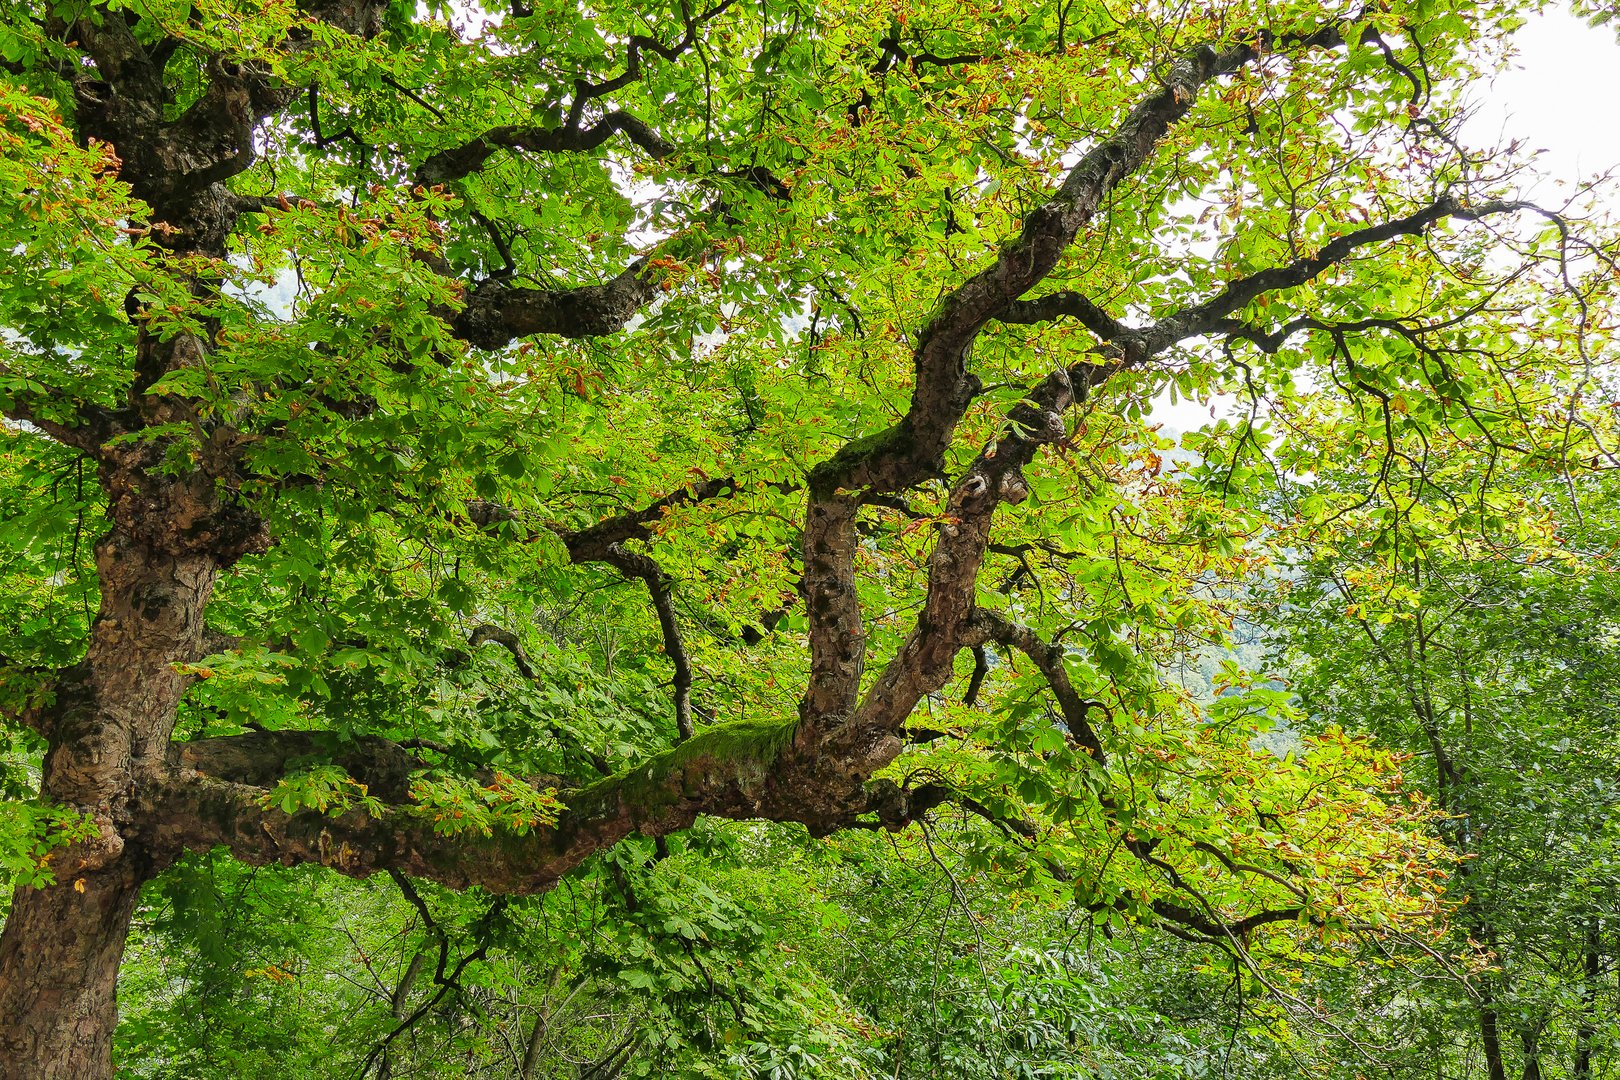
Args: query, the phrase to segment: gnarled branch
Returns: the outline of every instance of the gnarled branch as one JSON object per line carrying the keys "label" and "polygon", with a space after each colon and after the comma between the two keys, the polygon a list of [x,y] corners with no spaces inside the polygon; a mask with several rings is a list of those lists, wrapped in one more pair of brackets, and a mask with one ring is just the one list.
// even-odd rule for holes
{"label": "gnarled branch", "polygon": [[[823,833],[848,825],[866,808],[858,790],[826,791],[825,779],[789,754],[794,724],[733,723],[704,730],[681,745],[600,782],[560,795],[566,809],[554,824],[538,826],[524,835],[508,832],[448,831],[392,786],[379,815],[355,809],[334,816],[311,811],[288,814],[269,806],[265,796],[302,742],[287,731],[201,741],[175,748],[172,768],[141,790],[139,813],[131,828],[152,851],[167,852],[223,845],[248,863],[317,863],[356,878],[391,869],[456,888],[478,885],[499,893],[532,893],[546,890],[583,859],[636,831],[654,837],[687,827],[700,815],[806,821]],[[366,750],[376,764],[357,753],[343,760],[352,775],[375,777],[409,755],[380,739]]]}

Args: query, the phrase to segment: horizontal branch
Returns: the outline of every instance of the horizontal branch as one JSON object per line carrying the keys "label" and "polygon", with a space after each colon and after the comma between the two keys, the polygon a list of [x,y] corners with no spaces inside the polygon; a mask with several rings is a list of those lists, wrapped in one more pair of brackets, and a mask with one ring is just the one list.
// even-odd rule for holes
{"label": "horizontal branch", "polygon": [[[340,743],[321,732],[265,732],[196,741],[173,748],[170,771],[142,789],[132,835],[159,856],[223,845],[238,859],[253,865],[314,863],[358,879],[386,871],[427,879],[452,888],[480,887],[502,894],[543,893],[583,861],[635,832],[654,838],[689,827],[699,816],[805,823],[816,836],[851,828],[902,829],[949,802],[1028,842],[1040,835],[1036,822],[993,809],[964,792],[937,783],[905,788],[890,780],[867,781],[852,761],[803,753],[796,722],[747,722],[710,727],[676,748],[588,786],[559,793],[564,808],[557,820],[521,834],[497,828],[487,834],[435,818],[433,808],[408,803],[409,777],[420,765],[402,746],[375,737]],[[295,768],[328,760],[341,765],[384,804],[378,812],[281,812],[267,798],[279,779]],[[1157,917],[1217,941],[1233,941],[1266,924],[1297,919],[1306,908],[1270,909],[1225,921],[1169,866],[1153,854],[1154,842],[1127,842],[1125,846],[1136,858],[1166,871],[1174,888],[1198,898],[1205,911],[1162,898],[1148,902]],[[1077,743],[1097,745],[1084,731],[1084,707],[1069,687],[1054,648],[998,616],[980,614],[991,638],[1029,652],[1052,682],[1066,714],[1081,716]],[[1257,868],[1222,860],[1231,870],[1276,878]],[[1111,818],[1116,806],[1105,794],[1099,800]]]}
{"label": "horizontal branch", "polygon": [[[518,284],[510,276],[494,276],[469,286],[462,310],[446,317],[454,336],[483,349],[498,349],[522,337],[541,334],[577,339],[607,336],[622,330],[644,308],[660,295],[661,267],[702,254],[703,248],[693,245],[692,234],[681,234],[663,242],[653,253],[639,258],[606,283],[559,289],[532,288]],[[773,197],[786,197],[787,187],[766,169],[756,167],[738,174]],[[511,261],[495,226],[474,211],[474,216],[484,221],[509,265]]]}
{"label": "horizontal branch", "polygon": [[1084,296],[1074,291],[1060,291],[1032,299],[1014,301],[995,316],[996,320],[1007,324],[1032,325],[1067,317],[1076,320],[1098,337],[1109,342],[1126,333],[1126,327],[1103,309]]}
{"label": "horizontal branch", "polygon": [[[319,737],[312,733],[256,733],[177,746],[169,772],[142,789],[136,822],[140,840],[154,851],[203,850],[221,844],[247,863],[317,863],[356,878],[391,869],[456,888],[476,885],[501,893],[543,892],[580,862],[634,832],[656,837],[690,826],[699,815],[803,822],[819,835],[850,826],[869,809],[861,777],[833,777],[794,751],[795,723],[741,722],[707,728],[676,748],[586,787],[560,794],[565,809],[554,824],[540,824],[524,835],[498,829],[487,835],[431,818],[429,808],[406,804],[398,784],[390,783],[382,812],[372,815],[354,809],[335,815],[309,811],[287,814],[269,806],[265,797],[277,778]],[[410,760],[403,749],[384,740],[364,740],[338,759],[355,777],[393,778],[396,763]]]}
{"label": "horizontal branch", "polygon": [[1300,907],[1269,909],[1229,922],[1180,904],[1161,899],[1151,901],[1149,907],[1160,918],[1194,931],[1215,943],[1226,944],[1243,939],[1254,930],[1268,924],[1297,921],[1306,910]]}
{"label": "horizontal branch", "polygon": [[[26,425],[60,443],[93,456],[98,455],[103,444],[122,431],[114,414],[100,406],[80,400],[69,394],[51,390],[8,389],[0,386],[0,415],[15,424]],[[53,419],[52,414],[71,411],[73,419],[69,421]],[[0,366],[0,376],[18,380],[23,379]]]}
{"label": "horizontal branch", "polygon": [[388,802],[403,802],[408,796],[410,774],[424,767],[421,761],[400,745],[382,738],[364,736],[347,742],[325,731],[265,730],[230,736],[197,739],[172,745],[169,752],[170,766],[216,779],[266,790],[274,787],[285,775],[311,764],[337,764],[368,789],[371,795]]}
{"label": "horizontal branch", "polygon": [[522,337],[543,333],[573,339],[605,336],[623,329],[635,315],[658,295],[649,259],[641,258],[607,283],[557,290],[525,288],[503,278],[483,281],[469,291],[464,308],[449,320],[455,336],[483,349],[498,349]]}
{"label": "horizontal branch", "polygon": [[[623,109],[610,110],[589,126],[584,126],[584,112],[588,103],[605,97],[641,79],[644,54],[651,53],[673,62],[696,44],[698,30],[733,6],[737,0],[725,0],[714,7],[695,15],[683,7],[684,37],[670,46],[647,35],[632,34],[627,43],[627,64],[621,74],[595,84],[581,77],[574,82],[575,95],[563,122],[554,127],[506,126],[493,128],[464,144],[434,154],[416,168],[416,182],[431,185],[459,179],[479,170],[495,152],[503,148],[535,153],[590,152],[620,133],[658,162],[674,155],[678,149],[638,116]],[[787,186],[767,170],[758,167],[727,175],[742,177],[776,199],[786,197]]]}
{"label": "horizontal branch", "polygon": [[[989,822],[1006,833],[1030,840],[1039,835],[1037,826],[1026,819],[997,812],[966,793],[944,784],[929,783],[911,787],[902,786],[889,779],[878,779],[867,784],[869,811],[878,818],[870,827],[898,831],[924,818],[927,814],[943,805],[954,805]],[[867,827],[865,823],[857,823],[857,827]]]}
{"label": "horizontal branch", "polygon": [[271,195],[246,195],[233,193],[230,198],[230,206],[236,213],[268,213],[277,211],[286,212],[298,210],[312,210],[331,209],[330,205],[294,195],[281,194]]}
{"label": "horizontal branch", "polygon": [[562,538],[574,560],[605,559],[611,548],[631,540],[647,541],[652,538],[651,528],[673,509],[735,494],[741,489],[734,476],[701,480],[676,490],[638,509],[603,520],[594,525],[563,534]]}
{"label": "horizontal branch", "polygon": [[[249,865],[314,863],[358,879],[389,870],[460,889],[475,885],[501,894],[543,893],[583,860],[634,833],[656,838],[688,827],[700,816],[802,823],[818,836],[849,828],[870,828],[873,814],[881,827],[899,829],[949,801],[1026,840],[1038,834],[1034,823],[995,811],[964,793],[934,783],[908,789],[886,780],[867,782],[865,776],[803,754],[796,742],[797,722],[735,722],[704,729],[678,747],[582,788],[558,793],[564,808],[555,823],[537,825],[524,835],[498,828],[487,834],[433,818],[431,808],[409,803],[403,778],[420,766],[402,746],[372,737],[341,745],[319,732],[259,732],[177,745],[168,772],[143,788],[132,832],[153,852],[165,854],[223,846]],[[290,769],[324,761],[339,763],[383,804],[380,812],[282,812],[266,796]],[[319,753],[325,744],[341,748],[333,758]]]}
{"label": "horizontal branch", "polygon": [[431,185],[463,178],[478,170],[501,148],[537,153],[587,152],[597,149],[616,134],[622,134],[656,161],[673,155],[677,149],[639,118],[625,110],[614,110],[584,129],[564,126],[552,128],[508,126],[494,128],[460,146],[438,152],[422,162],[415,172],[416,183]]}

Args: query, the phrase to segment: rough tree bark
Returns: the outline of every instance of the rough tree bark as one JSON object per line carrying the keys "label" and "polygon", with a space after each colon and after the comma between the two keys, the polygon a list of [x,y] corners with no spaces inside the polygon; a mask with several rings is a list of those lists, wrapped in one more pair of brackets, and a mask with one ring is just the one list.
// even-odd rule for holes
{"label": "rough tree bark", "polygon": [[42,790],[49,799],[93,816],[100,835],[57,853],[53,867],[58,884],[42,889],[19,889],[0,940],[0,1077],[91,1077],[110,1075],[110,1035],[116,1019],[114,1000],[117,973],[131,916],[141,886],[163,863],[125,839],[133,792],[164,769],[169,738],[186,681],[175,666],[196,656],[217,564],[211,556],[160,551],[120,531],[101,541],[96,554],[103,595],[85,660],[58,678],[54,701],[37,719],[50,744]]}
{"label": "rough tree bark", "polygon": [[0,1077],[13,1078],[43,1077],[64,1080],[112,1075],[111,1034],[117,1019],[115,1000],[116,980],[131,917],[146,873],[132,855],[119,858],[112,865],[80,875],[73,885],[58,885],[44,890],[18,889],[0,946]]}

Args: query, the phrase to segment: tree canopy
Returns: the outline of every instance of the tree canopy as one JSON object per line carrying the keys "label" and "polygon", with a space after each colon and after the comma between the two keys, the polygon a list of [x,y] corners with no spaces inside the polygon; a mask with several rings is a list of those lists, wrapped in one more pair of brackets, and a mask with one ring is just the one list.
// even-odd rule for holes
{"label": "tree canopy", "polygon": [[[405,1047],[449,999],[545,1001],[508,1056],[522,1076],[544,1067],[546,1019],[592,978],[654,994],[649,1029],[597,1030],[585,1077],[678,1066],[692,1075],[881,1075],[979,1043],[1028,1064],[1145,1037],[1142,1014],[1092,1015],[1064,950],[1017,950],[1021,934],[1169,932],[1194,979],[1219,955],[1238,983],[1290,997],[1266,966],[1366,939],[1422,941],[1474,874],[1540,843],[1535,812],[1489,800],[1527,760],[1488,716],[1512,699],[1543,719],[1512,730],[1543,752],[1570,725],[1612,737],[1612,715],[1562,705],[1614,680],[1612,593],[1582,582],[1614,540],[1579,516],[1585,498],[1612,509],[1615,240],[1596,185],[1534,203],[1519,190],[1526,152],[1463,141],[1464,100],[1534,5],[1512,3],[752,2],[465,5],[434,0],[18,0],[0,12],[0,486],[0,700],[6,743],[0,858],[14,888],[0,945],[0,1076],[111,1076],[125,940],[171,951],[203,995],[230,963],[267,986],[297,977],[269,959],[322,917],[412,919],[412,940],[366,1019],[359,1071],[404,1069]],[[902,993],[874,969],[844,976],[809,944],[821,930],[905,934],[904,903],[857,899],[863,876],[942,911],[964,944],[988,895],[1029,907],[994,928],[1005,967],[961,984],[960,1015],[991,1018],[976,1037],[942,1020],[917,972],[906,1019],[862,1019],[844,995]],[[119,1063],[154,1076],[258,1069],[164,1012],[165,977],[139,966]],[[1275,619],[1302,696],[1219,658],[1262,590],[1296,588]],[[1551,899],[1480,892],[1489,902],[1425,957],[1452,956],[1505,905],[1549,903],[1582,936],[1603,917],[1589,890]],[[1508,997],[1532,1062],[1537,1018],[1593,1011],[1506,977],[1459,984]],[[1226,418],[1177,438],[1153,417],[1162,399],[1229,400]],[[1612,784],[1612,743],[1535,798],[1569,805],[1565,782]],[[338,989],[296,1005],[313,1030],[340,1028]],[[232,902],[259,912],[252,929],[226,934]],[[1486,613],[1453,635],[1447,601]],[[1507,652],[1528,619],[1546,647]],[[1502,569],[1541,563],[1554,586]]]}

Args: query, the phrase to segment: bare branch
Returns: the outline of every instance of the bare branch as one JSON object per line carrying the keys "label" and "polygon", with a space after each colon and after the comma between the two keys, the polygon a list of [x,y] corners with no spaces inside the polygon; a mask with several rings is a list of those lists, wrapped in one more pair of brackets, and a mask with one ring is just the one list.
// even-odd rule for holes
{"label": "bare branch", "polygon": [[1089,714],[1095,703],[1082,699],[1074,689],[1063,664],[1064,652],[1062,645],[1046,642],[1033,631],[993,612],[981,610],[975,614],[975,621],[983,626],[991,639],[1019,651],[1029,658],[1041,672],[1053,692],[1070,733],[1076,742],[1087,750],[1099,766],[1107,765],[1107,754],[1098,735],[1089,722]]}
{"label": "bare branch", "polygon": [[1201,913],[1191,908],[1166,900],[1159,899],[1151,902],[1149,906],[1157,916],[1201,934],[1212,942],[1223,943],[1233,939],[1240,940],[1259,927],[1273,923],[1297,921],[1304,912],[1304,908],[1296,907],[1264,910],[1231,922],[1226,922],[1213,915]]}
{"label": "bare branch", "polygon": [[[657,134],[646,122],[626,110],[611,110],[590,126],[583,126],[585,106],[641,79],[644,54],[650,52],[672,62],[695,45],[698,30],[733,6],[737,0],[726,0],[718,5],[694,16],[683,4],[685,35],[671,46],[644,35],[631,35],[627,46],[628,58],[623,73],[596,84],[582,78],[575,81],[575,96],[564,121],[556,127],[510,126],[494,128],[467,143],[432,155],[417,168],[415,177],[418,183],[433,184],[459,179],[477,171],[499,149],[506,148],[536,153],[587,152],[598,148],[615,134],[622,134],[656,161],[672,156],[677,148]],[[785,190],[772,176],[773,187]]]}
{"label": "bare branch", "polygon": [[694,733],[690,700],[692,681],[692,668],[675,615],[668,580],[657,563],[648,555],[628,551],[614,543],[600,560],[615,566],[624,575],[641,580],[647,588],[659,622],[665,651],[674,665],[673,688],[678,742],[690,739]]}
{"label": "bare branch", "polygon": [[674,667],[673,686],[678,740],[689,739],[694,733],[690,700],[693,670],[675,614],[667,575],[650,555],[625,549],[624,544],[633,540],[647,542],[652,539],[651,527],[672,509],[735,493],[739,487],[731,476],[702,481],[665,496],[640,509],[561,536],[573,563],[602,562],[613,566],[627,577],[641,580],[647,588],[659,622],[665,650]]}
{"label": "bare branch", "polygon": [[1111,341],[1126,333],[1126,327],[1100,307],[1079,293],[1065,290],[1028,300],[1014,301],[995,316],[996,320],[1008,324],[1031,325],[1066,317],[1075,319],[1102,340]]}
{"label": "bare branch", "polygon": [[537,676],[521,643],[515,633],[490,624],[482,624],[472,631],[469,641],[470,646],[476,648],[486,643],[496,643],[508,651],[520,673],[531,682],[536,680]]}
{"label": "bare branch", "polygon": [[643,35],[631,35],[627,46],[628,56],[626,67],[621,74],[600,83],[591,83],[581,78],[575,82],[575,98],[570,107],[566,125],[570,129],[577,129],[582,119],[585,106],[592,100],[606,96],[640,79],[643,53],[651,52],[671,62],[695,44],[698,29],[719,16],[735,4],[737,0],[724,0],[719,5],[693,16],[686,2],[682,4],[685,35],[680,41],[668,46],[657,40]]}
{"label": "bare branch", "polygon": [[897,832],[916,822],[941,805],[951,804],[985,819],[1009,835],[1015,835],[1025,840],[1032,840],[1038,836],[1038,827],[1026,819],[999,813],[967,794],[944,784],[929,783],[907,788],[887,779],[871,781],[866,787],[869,812],[877,816],[877,823],[856,822],[855,827],[872,827]]}
{"label": "bare branch", "polygon": [[728,476],[702,480],[676,490],[637,510],[606,519],[594,525],[565,534],[563,538],[576,562],[587,559],[604,560],[612,547],[631,540],[648,541],[653,537],[650,528],[673,509],[735,494],[741,489],[735,478]]}
{"label": "bare branch", "polygon": [[989,672],[988,655],[983,645],[974,645],[971,650],[974,658],[974,666],[962,700],[964,704],[970,707],[976,707],[978,695]]}

